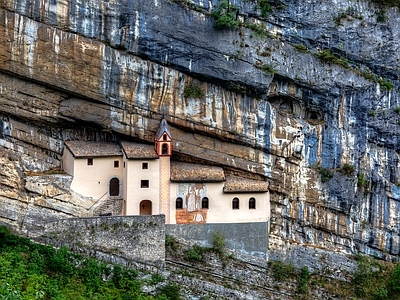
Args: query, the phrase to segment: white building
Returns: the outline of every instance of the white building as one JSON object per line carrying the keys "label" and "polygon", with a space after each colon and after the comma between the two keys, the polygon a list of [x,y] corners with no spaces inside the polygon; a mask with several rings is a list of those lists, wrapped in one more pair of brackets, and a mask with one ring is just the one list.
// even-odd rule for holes
{"label": "white building", "polygon": [[172,153],[172,137],[167,123],[164,118],[156,135],[154,145],[141,144],[123,141],[119,144],[94,142],[72,141],[66,141],[62,162],[64,170],[73,177],[71,189],[84,196],[91,197],[100,203],[118,202],[122,204],[120,211],[103,211],[103,213],[129,215],[150,215],[165,214],[167,224],[188,224],[247,223],[268,222],[270,214],[270,201],[267,181],[258,181],[232,176],[226,176],[224,170],[220,167],[215,166],[184,163],[170,160]]}

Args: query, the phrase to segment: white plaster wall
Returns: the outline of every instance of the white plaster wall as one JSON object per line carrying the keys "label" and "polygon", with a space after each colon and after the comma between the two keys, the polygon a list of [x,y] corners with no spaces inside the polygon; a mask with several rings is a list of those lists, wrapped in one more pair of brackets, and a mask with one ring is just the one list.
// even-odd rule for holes
{"label": "white plaster wall", "polygon": [[[75,158],[74,165],[74,178],[71,185],[71,189],[80,194],[87,197],[91,197],[96,200],[103,196],[108,190],[109,180],[114,177],[118,177],[120,180],[120,186],[123,190],[122,173],[123,165],[122,156],[116,156],[112,157],[93,157],[93,165],[87,165],[87,158]],[[114,169],[114,161],[119,160],[119,167]]]}
{"label": "white plaster wall", "polygon": [[[209,200],[209,206],[206,223],[235,223],[264,222],[270,219],[270,196],[269,192],[265,193],[228,193],[230,194],[223,193],[224,182],[220,183],[204,183],[206,192],[206,196]],[[176,224],[176,207],[175,203],[176,199],[179,195],[177,193],[179,183],[171,183],[170,194],[170,224]],[[239,198],[240,202],[240,209],[232,209],[232,199],[235,197]],[[248,201],[253,196],[256,200],[256,209],[249,209]],[[183,199],[184,209],[186,205],[184,196]]]}
{"label": "white plaster wall", "polygon": [[74,174],[74,159],[72,153],[66,148],[64,148],[64,150],[62,158],[62,169],[68,174],[73,176]]}
{"label": "white plaster wall", "polygon": [[[126,163],[126,196],[126,215],[140,215],[139,205],[142,200],[150,200],[152,203],[152,214],[154,215],[159,214],[159,176],[159,160],[127,160]],[[141,180],[149,180],[149,188],[140,188]],[[142,169],[142,162],[148,162],[148,169]]]}

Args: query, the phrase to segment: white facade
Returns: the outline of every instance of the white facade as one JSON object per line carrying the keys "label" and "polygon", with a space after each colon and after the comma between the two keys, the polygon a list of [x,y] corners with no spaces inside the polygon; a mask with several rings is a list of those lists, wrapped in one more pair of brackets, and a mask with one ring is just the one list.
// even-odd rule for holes
{"label": "white facade", "polygon": [[[268,192],[256,193],[223,193],[224,182],[210,183],[175,183],[171,183],[170,210],[170,224],[220,223],[237,223],[264,222],[268,221],[270,216],[270,201]],[[192,188],[196,192],[196,185],[202,185],[198,198],[199,203],[194,205],[187,204],[191,196],[189,192]],[[178,198],[182,198],[183,204],[181,209],[176,209],[176,203]],[[208,208],[202,208],[202,199],[208,198]],[[237,198],[239,202],[239,208],[233,208],[233,198]],[[249,201],[252,197],[255,204],[255,208],[249,208]]]}
{"label": "white facade", "polygon": [[267,182],[258,181],[230,181],[225,176],[222,168],[180,163],[174,163],[172,170],[170,159],[172,152],[172,142],[167,124],[163,122],[156,137],[154,146],[123,142],[119,144],[84,142],[66,142],[62,163],[64,170],[74,177],[72,182],[71,189],[84,196],[91,197],[96,200],[123,199],[122,215],[151,215],[165,214],[167,224],[241,223],[258,222],[268,222],[270,215],[270,201]]}
{"label": "white facade", "polygon": [[[151,201],[151,209],[150,214],[156,215],[160,214],[158,203],[160,198],[159,191],[159,160],[151,159],[153,160],[128,159],[124,158],[126,168],[125,169],[126,191],[124,199],[125,201],[125,215],[141,215],[141,203],[146,200]],[[143,164],[147,164],[147,169],[143,168]],[[148,183],[148,187],[146,187],[146,183]],[[142,208],[142,214],[144,214]],[[142,182],[147,181],[149,182]]]}

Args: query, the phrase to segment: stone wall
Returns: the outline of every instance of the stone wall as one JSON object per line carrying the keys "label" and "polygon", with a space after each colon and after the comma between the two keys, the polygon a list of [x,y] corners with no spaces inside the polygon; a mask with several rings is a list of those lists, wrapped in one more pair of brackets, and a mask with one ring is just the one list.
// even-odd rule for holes
{"label": "stone wall", "polygon": [[266,262],[268,245],[268,230],[269,226],[268,222],[256,222],[258,223],[208,224],[177,224],[166,224],[166,234],[170,235],[200,244],[201,246],[212,247],[213,233],[219,233],[225,237],[226,245],[227,248],[234,251],[236,257],[242,260],[252,262],[256,262],[262,265]]}
{"label": "stone wall", "polygon": [[123,216],[80,218],[70,218],[47,223],[44,224],[44,228],[31,233],[29,237],[33,240],[40,243],[51,245],[58,247],[66,246],[75,253],[82,253],[83,255],[95,257],[103,261],[123,265],[129,267],[134,267],[148,265],[159,268],[163,268],[165,264],[165,219],[164,215],[152,216]]}

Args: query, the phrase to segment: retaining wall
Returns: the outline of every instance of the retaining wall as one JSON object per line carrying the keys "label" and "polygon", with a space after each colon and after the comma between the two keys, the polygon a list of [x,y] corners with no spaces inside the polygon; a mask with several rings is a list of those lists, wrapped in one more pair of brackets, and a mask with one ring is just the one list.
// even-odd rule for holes
{"label": "retaining wall", "polygon": [[153,215],[151,216],[122,216],[79,218],[71,218],[45,223],[43,229],[29,237],[34,241],[58,247],[67,246],[71,251],[88,256],[93,256],[103,261],[133,267],[148,265],[160,268],[165,266],[165,215]]}

